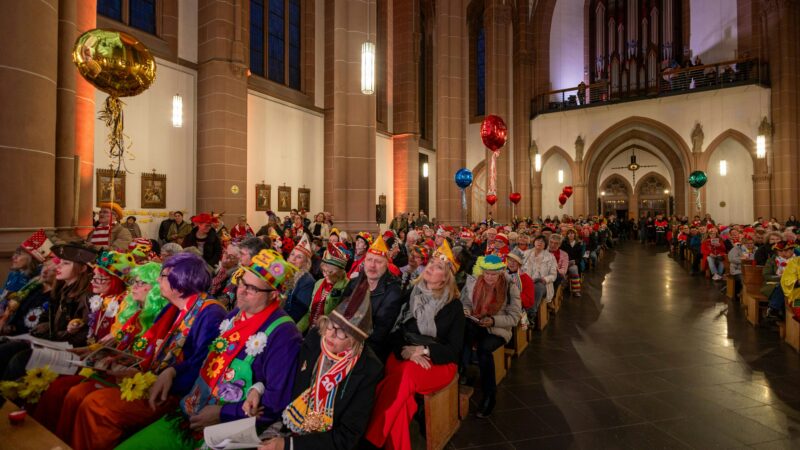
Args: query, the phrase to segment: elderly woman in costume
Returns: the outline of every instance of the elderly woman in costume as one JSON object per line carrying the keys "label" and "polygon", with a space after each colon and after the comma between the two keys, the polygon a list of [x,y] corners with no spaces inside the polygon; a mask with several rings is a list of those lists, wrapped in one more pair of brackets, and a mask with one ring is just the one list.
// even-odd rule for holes
{"label": "elderly woman in costume", "polygon": [[427,394],[435,392],[447,386],[457,374],[459,357],[463,342],[465,322],[462,306],[458,301],[459,293],[454,276],[459,267],[446,240],[434,254],[420,277],[416,280],[408,303],[404,306],[397,329],[390,335],[392,353],[387,360],[384,379],[378,385],[372,417],[365,437],[372,444],[379,448],[411,450],[409,426],[417,410],[416,394]]}
{"label": "elderly woman in costume", "polygon": [[518,324],[522,313],[519,288],[509,279],[505,271],[507,265],[497,255],[489,255],[479,258],[476,264],[476,276],[469,279],[461,294],[464,313],[470,319],[466,324],[464,343],[462,355],[462,367],[466,368],[470,364],[473,343],[476,347],[482,390],[484,396],[479,407],[478,417],[483,418],[490,416],[496,402],[496,385],[493,352],[510,341],[512,334],[512,328]]}
{"label": "elderly woman in costume", "polygon": [[339,304],[342,300],[344,291],[349,281],[346,276],[345,269],[348,259],[347,255],[337,246],[329,243],[323,257],[321,266],[323,278],[315,283],[311,302],[305,315],[298,321],[297,326],[300,331],[305,334],[311,328],[318,325],[319,319],[331,313]]}
{"label": "elderly woman in costume", "polygon": [[303,234],[299,241],[289,255],[287,261],[299,269],[287,282],[285,287],[286,291],[286,298],[283,305],[284,309],[295,322],[299,322],[308,311],[310,305],[312,300],[312,296],[316,279],[308,272],[311,268],[313,254],[311,244],[307,234]]}
{"label": "elderly woman in costume", "polygon": [[557,277],[557,264],[554,257],[547,249],[546,238],[542,235],[538,235],[534,240],[534,247],[528,254],[522,270],[531,277],[534,284],[534,292],[535,296],[533,306],[527,310],[529,318],[535,317],[542,300],[551,301],[554,295],[553,283]]}
{"label": "elderly woman in costume", "polygon": [[82,400],[75,416],[71,439],[67,441],[75,449],[109,449],[114,447],[121,438],[149,424],[165,413],[174,409],[178,399],[189,391],[208,353],[209,346],[218,332],[219,325],[226,313],[224,306],[217,301],[207,298],[205,294],[210,284],[210,276],[206,268],[206,263],[198,256],[188,253],[179,253],[164,263],[158,276],[158,283],[161,293],[169,302],[157,316],[152,326],[143,334],[135,339],[131,347],[133,355],[144,359],[138,364],[141,369],[140,376],[157,377],[150,390],[150,401],[144,392],[131,390],[126,382],[130,377],[123,380],[120,387],[107,387],[93,392]]}
{"label": "elderly woman in costume", "polygon": [[[83,399],[90,393],[107,386],[113,386],[131,373],[120,367],[114,367],[111,360],[98,362],[96,373],[88,377],[83,375],[63,376],[54,381],[43,395],[34,416],[41,423],[65,441],[71,441],[73,422],[76,411]],[[148,263],[132,269],[129,275],[129,287],[124,308],[119,312],[117,319],[122,325],[113,337],[113,341],[105,344],[118,350],[134,354],[133,345],[136,340],[151,328],[159,312],[169,303],[161,295],[157,282],[161,267],[159,263]]]}
{"label": "elderly woman in costume", "polygon": [[581,276],[584,251],[585,247],[582,241],[579,240],[575,228],[568,228],[566,232],[566,239],[562,242],[561,249],[568,255],[568,267],[567,271],[570,284],[570,290],[575,297],[581,297]]}
{"label": "elderly woman in costume", "polygon": [[[295,370],[295,361],[301,344],[302,338],[291,318],[281,309],[279,295],[284,283],[297,269],[273,250],[264,250],[253,258],[250,265],[244,266],[236,278],[238,290],[236,307],[219,326],[219,333],[208,348],[208,353],[192,386],[179,403],[179,410],[168,414],[122,443],[117,449],[193,449],[199,446],[203,428],[214,424],[228,422],[246,417],[243,406],[246,394],[253,383],[260,382],[266,385],[260,400],[264,409],[258,420],[261,425],[267,426],[279,420],[283,410],[289,402]],[[166,398],[168,383],[156,383],[151,390],[151,403]]]}
{"label": "elderly woman in costume", "polygon": [[[52,247],[53,254],[60,259],[56,267],[56,283],[52,296],[52,304],[57,306],[51,307],[47,322],[38,324],[31,333],[35,337],[61,342],[67,342],[74,346],[84,346],[87,340],[89,308],[88,301],[92,271],[90,264],[94,262],[97,255],[93,250],[80,244],[70,244]],[[16,379],[23,375],[28,361],[33,351],[28,343],[19,341],[8,341],[0,345],[0,370],[4,369],[1,379],[7,380]]]}
{"label": "elderly woman in costume", "polygon": [[113,341],[115,333],[119,330],[123,323],[117,320],[117,315],[127,306],[125,302],[128,275],[134,265],[133,257],[129,254],[125,254],[113,251],[103,251],[94,265],[94,275],[92,279],[92,291],[94,295],[89,300],[89,332],[87,336],[89,344],[100,343],[104,345]]}
{"label": "elderly woman in costume", "polygon": [[[372,329],[372,317],[367,284],[362,281],[352,295],[327,316],[321,318],[318,326],[310,330],[303,343],[297,361],[298,370],[294,378],[293,399],[282,413],[282,422],[276,423],[261,436],[263,440],[260,450],[329,450],[339,449],[344,450],[356,448],[366,429],[375,394],[375,388],[382,375],[382,365],[370,348],[363,344]],[[260,383],[251,388],[243,408],[250,415],[257,414],[261,388]]]}

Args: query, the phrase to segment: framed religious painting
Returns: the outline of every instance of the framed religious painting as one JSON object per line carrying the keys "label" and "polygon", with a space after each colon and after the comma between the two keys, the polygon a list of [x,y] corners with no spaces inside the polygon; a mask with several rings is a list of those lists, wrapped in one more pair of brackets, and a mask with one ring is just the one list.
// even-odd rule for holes
{"label": "framed religious painting", "polygon": [[386,218],[386,195],[380,195],[379,198],[378,203],[376,206],[376,223],[381,224],[385,224],[387,219]]}
{"label": "framed religious painting", "polygon": [[96,169],[96,206],[100,207],[100,203],[112,201],[125,208],[125,172],[111,169]]}
{"label": "framed religious painting", "polygon": [[310,189],[304,188],[298,188],[298,209],[306,212],[310,211]]}
{"label": "framed religious painting", "polygon": [[291,211],[291,187],[283,186],[278,186],[278,206],[277,210],[280,212],[286,212]]}
{"label": "framed religious painting", "polygon": [[256,191],[255,192],[256,205],[255,210],[258,211],[267,211],[271,209],[271,185],[261,183],[255,186]]}
{"label": "framed religious painting", "polygon": [[141,204],[142,208],[148,208],[161,209],[166,208],[166,174],[158,174],[154,171],[151,173],[142,173],[141,178]]}

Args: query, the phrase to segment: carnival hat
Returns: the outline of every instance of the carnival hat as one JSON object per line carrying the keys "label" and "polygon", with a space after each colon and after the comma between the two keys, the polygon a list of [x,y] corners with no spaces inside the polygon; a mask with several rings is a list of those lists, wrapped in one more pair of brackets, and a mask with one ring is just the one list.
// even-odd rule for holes
{"label": "carnival hat", "polygon": [[309,239],[307,234],[303,233],[300,239],[297,244],[294,248],[306,255],[306,257],[310,259],[313,253]]}
{"label": "carnival hat", "polygon": [[366,277],[361,277],[361,281],[357,284],[349,298],[345,300],[331,312],[329,316],[330,320],[346,331],[349,335],[362,342],[366,340],[372,332],[373,327],[369,285]]}
{"label": "carnival hat", "polygon": [[324,263],[337,267],[341,269],[345,269],[349,258],[338,246],[329,243],[323,256],[322,261]]}
{"label": "carnival hat", "polygon": [[85,264],[93,264],[98,256],[97,252],[93,249],[77,243],[70,243],[72,244],[57,245],[52,247],[51,251],[58,258],[74,262]]}
{"label": "carnival hat", "polygon": [[115,202],[102,202],[98,205],[101,209],[106,208],[111,210],[113,214],[118,218],[116,219],[120,219],[124,216],[123,210],[121,206]]}
{"label": "carnival hat", "polygon": [[793,241],[787,241],[783,240],[773,245],[772,249],[776,251],[787,250],[792,250],[796,248],[797,244]]}
{"label": "carnival hat", "polygon": [[363,231],[361,232],[360,232],[356,235],[356,239],[360,239],[364,240],[368,247],[372,245],[373,244],[373,240],[372,236],[369,232]]}
{"label": "carnival hat", "polygon": [[53,244],[46,236],[42,228],[34,233],[25,241],[21,244],[21,248],[30,254],[34,258],[40,262],[42,262],[50,255]]}
{"label": "carnival hat", "polygon": [[519,248],[515,248],[506,255],[507,257],[512,259],[521,265],[523,264],[524,256],[522,252]]}
{"label": "carnival hat", "polygon": [[460,266],[456,260],[454,256],[450,246],[447,240],[444,240],[441,246],[433,253],[432,257],[437,258],[445,262],[449,263],[450,269],[455,274],[458,270]]}
{"label": "carnival hat", "polygon": [[153,247],[152,243],[149,239],[143,238],[135,238],[128,246],[128,252],[135,256],[144,257],[148,257],[151,252]]}
{"label": "carnival hat", "polygon": [[369,248],[368,252],[379,256],[388,257],[388,249],[382,237],[383,236],[378,236],[374,243]]}
{"label": "carnival hat", "polygon": [[509,239],[507,235],[503,233],[500,233],[496,235],[495,240],[503,242],[506,247],[509,243]]}
{"label": "carnival hat", "polygon": [[427,265],[428,263],[429,256],[429,252],[427,248],[425,246],[417,245],[418,246],[414,246],[413,251],[418,252],[422,257],[422,265]]}
{"label": "carnival hat", "polygon": [[196,215],[191,218],[191,222],[198,225],[203,224],[212,224],[216,221],[212,214],[206,213],[201,213]]}
{"label": "carnival hat", "polygon": [[102,251],[95,262],[92,267],[96,269],[100,269],[112,276],[116,277],[123,281],[127,281],[128,275],[135,266],[135,261],[132,255],[113,251]]}
{"label": "carnival hat", "polygon": [[[280,253],[271,249],[260,250],[258,254],[252,257],[250,265],[242,267],[240,270],[247,270],[263,280],[275,290],[281,290],[285,281],[292,278],[293,274],[298,271],[297,267],[290,263],[284,260]],[[238,283],[239,277],[235,277]]]}
{"label": "carnival hat", "polygon": [[479,257],[476,264],[481,270],[486,271],[500,271],[506,269],[506,264],[499,256],[492,254],[484,256]]}

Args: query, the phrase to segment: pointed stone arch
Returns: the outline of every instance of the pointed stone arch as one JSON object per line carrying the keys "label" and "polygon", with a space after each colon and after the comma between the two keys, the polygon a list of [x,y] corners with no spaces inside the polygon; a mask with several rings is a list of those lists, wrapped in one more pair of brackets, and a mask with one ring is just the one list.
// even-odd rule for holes
{"label": "pointed stone arch", "polygon": [[566,160],[569,165],[571,170],[573,183],[577,183],[578,178],[580,173],[579,166],[573,159],[570,154],[565,151],[565,150],[558,146],[553,146],[545,152],[542,157],[542,167],[544,167],[547,161],[553,156],[557,154],[561,156]]}
{"label": "pointed stone arch", "polygon": [[670,127],[656,120],[638,116],[631,116],[612,125],[595,138],[590,145],[581,168],[581,172],[587,184],[587,192],[589,213],[596,213],[598,179],[605,162],[614,154],[614,150],[632,140],[639,140],[645,142],[661,153],[672,170],[674,181],[673,185],[675,204],[675,212],[679,214],[688,214],[687,181],[688,174],[693,170],[693,159],[688,145],[680,135]]}
{"label": "pointed stone arch", "polygon": [[766,158],[762,160],[758,159],[756,153],[756,143],[749,137],[740,131],[733,129],[727,129],[716,137],[706,148],[702,154],[698,166],[700,170],[708,170],[708,163],[714,151],[727,139],[731,139],[740,143],[749,153],[753,161],[753,165],[755,173],[764,173],[767,171],[766,162]]}

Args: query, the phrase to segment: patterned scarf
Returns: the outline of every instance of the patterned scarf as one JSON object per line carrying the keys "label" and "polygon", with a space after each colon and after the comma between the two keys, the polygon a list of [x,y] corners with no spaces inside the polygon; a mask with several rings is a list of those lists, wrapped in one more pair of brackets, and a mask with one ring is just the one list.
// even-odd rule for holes
{"label": "patterned scarf", "polygon": [[[286,407],[283,413],[283,422],[292,432],[300,435],[331,430],[333,424],[335,400],[338,387],[346,378],[359,359],[360,353],[356,354],[352,349],[338,354],[332,353],[327,347],[325,340],[321,338],[321,352],[316,363],[312,377],[312,385]],[[330,366],[326,371],[323,367],[324,365]]]}
{"label": "patterned scarf", "polygon": [[309,316],[309,327],[314,325],[319,317],[323,314],[325,302],[328,296],[332,290],[334,285],[329,283],[327,279],[324,279],[319,289],[314,294]]}
{"label": "patterned scarf", "polygon": [[90,306],[88,340],[91,344],[104,337],[110,332],[116,332],[120,326],[114,327],[118,313],[125,309],[125,298],[128,293],[124,291],[116,295],[100,296],[94,296],[89,300]]}
{"label": "patterned scarf", "polygon": [[783,273],[788,263],[791,258],[787,259],[778,256],[775,260],[776,264],[776,275],[780,277]]}
{"label": "patterned scarf", "polygon": [[134,341],[134,339],[142,332],[141,325],[138,320],[141,313],[141,309],[135,312],[115,334],[115,338],[117,342],[116,350],[125,351],[129,348]]}
{"label": "patterned scarf", "polygon": [[178,308],[171,304],[168,304],[149,329],[141,336],[135,338],[131,347],[132,354],[145,359],[139,364],[143,371],[149,370],[153,362],[153,357],[157,349],[168,335],[174,324],[180,312]]}
{"label": "patterned scarf", "polygon": [[181,362],[183,357],[182,352],[182,348],[193,324],[200,311],[206,306],[213,303],[220,304],[213,300],[206,301],[206,294],[197,294],[187,304],[185,309],[181,310],[177,318],[170,329],[165,338],[156,351],[151,364],[157,364],[155,371],[159,373],[174,362]]}
{"label": "patterned scarf", "polygon": [[501,274],[499,278],[493,287],[488,286],[485,281],[483,276],[479,277],[473,290],[473,315],[479,318],[496,315],[503,306],[505,302],[507,283],[505,275]]}

